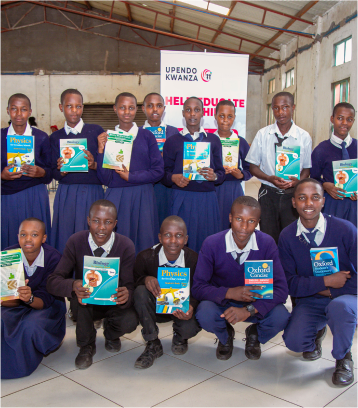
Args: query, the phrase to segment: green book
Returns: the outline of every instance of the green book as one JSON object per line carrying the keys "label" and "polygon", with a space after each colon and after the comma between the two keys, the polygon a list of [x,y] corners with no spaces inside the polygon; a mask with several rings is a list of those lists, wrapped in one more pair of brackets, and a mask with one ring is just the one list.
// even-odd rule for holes
{"label": "green book", "polygon": [[223,167],[226,168],[232,169],[236,169],[238,168],[239,158],[239,145],[240,141],[237,137],[237,139],[228,139],[230,138],[224,139],[220,138],[221,143],[222,145],[222,149]]}
{"label": "green book", "polygon": [[21,248],[17,249],[2,251],[0,255],[1,284],[1,300],[5,301],[19,298],[17,289],[22,286],[25,286],[25,280],[24,269],[22,259],[22,253]]}
{"label": "green book", "polygon": [[129,171],[134,136],[122,130],[117,131],[108,131],[108,137],[104,152],[103,164],[102,167],[111,169],[122,170],[124,165]]}

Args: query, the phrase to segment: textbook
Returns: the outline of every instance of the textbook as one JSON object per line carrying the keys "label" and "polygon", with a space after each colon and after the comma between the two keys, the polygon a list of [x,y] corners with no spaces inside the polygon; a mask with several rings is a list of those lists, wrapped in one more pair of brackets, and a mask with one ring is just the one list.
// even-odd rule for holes
{"label": "textbook", "polygon": [[185,313],[189,310],[190,292],[190,268],[181,268],[159,267],[157,277],[159,285],[161,289],[161,294],[156,301],[156,313],[167,314],[171,314],[176,310],[181,310]]}
{"label": "textbook", "polygon": [[64,159],[64,163],[61,168],[61,172],[88,172],[88,161],[85,157],[85,152],[82,150],[87,150],[87,138],[82,138],[80,139],[60,139],[60,156]]}
{"label": "textbook", "polygon": [[259,294],[263,295],[263,299],[273,299],[273,260],[261,260],[259,261],[244,261],[245,271],[245,286],[261,286],[264,288],[260,290],[254,290]]}
{"label": "textbook", "polygon": [[88,288],[90,293],[90,297],[81,301],[84,303],[99,305],[110,305],[112,306],[116,304],[114,296],[118,287],[118,282],[120,258],[96,257],[88,256],[84,256],[83,283],[83,287]]}
{"label": "textbook", "polygon": [[7,135],[7,164],[8,166],[13,164],[15,166],[8,171],[10,172],[18,172],[21,170],[21,166],[25,164],[31,165],[35,165],[35,140],[34,136],[29,136],[21,135],[23,136],[15,135]]}
{"label": "textbook", "polygon": [[161,153],[163,151],[163,147],[166,140],[166,129],[167,128],[159,126],[161,127],[147,127],[145,128],[153,133],[157,141],[159,150],[160,150]]}
{"label": "textbook", "polygon": [[226,168],[231,169],[238,168],[239,158],[239,144],[240,140],[238,138],[236,139],[224,139],[220,138],[220,139],[222,146],[223,167]]}
{"label": "textbook", "polygon": [[332,162],[334,179],[336,187],[346,190],[345,196],[350,197],[353,193],[357,191],[357,175],[358,171],[357,164],[357,159],[347,159],[349,160],[334,161]]}
{"label": "textbook", "polygon": [[122,130],[117,131],[107,131],[108,137],[107,144],[106,142],[104,153],[103,163],[102,167],[105,168],[120,170],[123,170],[122,164],[129,170],[133,144],[134,136]]}
{"label": "textbook", "polygon": [[206,179],[197,172],[204,167],[210,167],[210,143],[206,142],[184,142],[183,161],[183,176],[192,180],[200,180],[205,181]]}
{"label": "textbook", "polygon": [[5,301],[19,298],[17,290],[20,286],[25,286],[25,280],[24,269],[22,259],[22,253],[21,248],[17,249],[2,251],[0,255],[1,283],[1,300]]}
{"label": "textbook", "polygon": [[293,176],[300,180],[300,146],[276,146],[276,156],[275,175],[284,179],[285,180],[289,180],[289,176]]}
{"label": "textbook", "polygon": [[314,276],[324,276],[332,274],[339,271],[339,264],[338,251],[337,247],[327,247],[325,248],[311,248],[310,251],[313,273]]}

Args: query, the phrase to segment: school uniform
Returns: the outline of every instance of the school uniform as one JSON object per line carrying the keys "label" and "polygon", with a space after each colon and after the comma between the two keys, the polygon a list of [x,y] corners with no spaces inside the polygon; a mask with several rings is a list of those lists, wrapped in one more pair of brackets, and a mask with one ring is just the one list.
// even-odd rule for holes
{"label": "school uniform", "polygon": [[[169,210],[171,193],[171,189],[163,185],[161,181],[159,181],[154,184],[154,191],[157,205],[159,226],[161,225],[164,219],[170,215]],[[166,132],[166,139],[167,139],[180,131],[177,128],[166,124],[163,121],[160,125],[160,127],[164,127]],[[147,120],[146,120],[142,128],[145,129],[151,126]]]}
{"label": "school uniform", "polygon": [[240,250],[233,239],[232,230],[229,229],[208,237],[204,242],[200,252],[192,289],[193,294],[200,302],[196,313],[196,317],[201,327],[209,332],[215,333],[222,344],[226,344],[228,337],[228,333],[225,319],[220,317],[223,312],[230,307],[246,307],[249,303],[225,299],[228,289],[240,286],[245,286],[245,276],[244,261],[273,260],[273,299],[259,299],[252,303],[258,311],[254,317],[249,317],[246,322],[257,323],[258,339],[263,345],[285,328],[289,319],[289,313],[284,306],[288,293],[287,282],[279,259],[277,247],[273,239],[263,232],[255,230],[244,249]]}
{"label": "school uniform", "polygon": [[[300,172],[305,168],[311,168],[312,139],[306,131],[300,128],[292,121],[292,125],[288,132],[283,136],[280,131],[276,123],[265,127],[258,131],[246,157],[246,161],[255,165],[260,166],[261,171],[270,176],[275,174],[275,166],[276,162],[275,149],[275,145],[284,146],[300,146]],[[292,206],[293,188],[282,190],[278,188],[273,184],[267,181],[259,179],[262,183],[259,190],[258,199],[261,206],[261,210],[260,230],[268,234],[274,238],[277,244],[281,230],[293,222],[298,218],[298,213]]]}
{"label": "school uniform", "polygon": [[[348,159],[357,159],[357,140],[353,138],[349,135],[343,140],[332,134],[330,139],[322,142],[312,151],[312,162],[311,177],[322,183],[327,182],[336,184],[333,174],[332,162]],[[339,218],[345,219],[351,221],[357,228],[357,201],[354,201],[347,197],[342,200],[337,200],[333,198],[325,191],[325,203],[323,211],[327,214],[333,215]],[[342,143],[345,142],[343,154]]]}
{"label": "school uniform", "polygon": [[82,120],[73,128],[69,127],[65,121],[65,127],[55,132],[50,136],[51,148],[51,161],[54,178],[59,181],[54,202],[51,241],[52,245],[62,253],[70,236],[76,232],[88,229],[87,218],[91,204],[100,199],[104,199],[104,193],[101,182],[98,177],[97,170],[88,169],[88,172],[71,172],[64,176],[61,175],[61,170],[57,170],[57,161],[60,156],[60,139],[87,139],[87,148],[93,156],[96,163],[98,146],[97,136],[105,131],[100,126],[93,124],[84,124]]}
{"label": "school uniform", "polygon": [[[116,205],[118,212],[117,232],[128,237],[134,242],[136,253],[155,244],[158,238],[159,228],[158,215],[156,202],[153,185],[163,177],[164,171],[163,159],[160,152],[154,135],[149,131],[142,128],[138,128],[134,122],[133,127],[127,132],[134,136],[128,181],[124,180],[113,169],[106,169],[102,167],[104,154],[98,154],[98,176],[102,183],[108,187],[104,197]],[[117,124],[116,129],[120,129]]]}
{"label": "school uniform", "polygon": [[[315,339],[318,331],[328,324],[333,334],[333,345],[332,356],[337,360],[343,359],[351,347],[357,322],[357,228],[350,222],[322,213],[313,231],[308,231],[302,224],[300,219],[284,229],[280,235],[279,246],[280,257],[286,276],[290,295],[296,297],[296,305],[292,312],[291,318],[283,336],[287,347],[291,350],[297,352],[311,352],[316,348]],[[349,271],[351,276],[342,288],[330,288],[331,298],[317,294],[318,292],[326,290],[323,277],[314,276],[310,256],[310,248],[324,248],[326,247],[338,247],[339,271]]]}
{"label": "school uniform", "polygon": [[[28,284],[34,296],[40,298],[44,304],[43,309],[37,310],[22,302],[18,307],[1,307],[2,328],[1,333],[1,377],[6,379],[28,376],[39,366],[44,356],[59,347],[65,335],[66,326],[65,319],[66,307],[63,299],[50,295],[46,289],[47,278],[53,273],[61,257],[59,251],[46,244],[42,244],[40,253],[30,267],[25,256],[23,255],[25,278],[29,280]],[[18,249],[20,245],[14,245],[6,249]]]}
{"label": "school uniform", "polygon": [[[196,252],[199,252],[202,244],[206,237],[220,231],[221,220],[217,197],[215,190],[215,184],[219,184],[223,182],[225,177],[225,172],[222,163],[222,151],[221,144],[216,135],[207,132],[201,127],[198,133],[196,131],[192,137],[186,127],[179,133],[171,137],[165,142],[163,150],[164,166],[165,174],[162,182],[168,187],[172,187],[171,206],[170,211],[171,215],[179,215],[185,222],[188,229],[188,246]],[[177,186],[171,179],[173,174],[183,174],[183,158],[184,142],[207,142],[211,143],[210,150],[210,166],[218,176],[216,182],[202,181],[190,181],[186,187],[182,188]]]}
{"label": "school uniform", "polygon": [[[35,217],[43,221],[46,226],[46,232],[49,239],[51,231],[51,219],[48,193],[46,185],[52,181],[52,173],[50,161],[50,144],[48,135],[44,132],[38,129],[32,128],[28,123],[23,136],[34,136],[35,150],[35,165],[44,169],[46,173],[44,177],[29,177],[24,174],[18,179],[12,180],[1,180],[1,248],[3,249],[18,242],[17,236],[19,227],[23,220],[30,217]],[[17,134],[16,133],[11,123],[8,128],[1,129],[1,172],[7,165],[7,137]]]}
{"label": "school uniform", "polygon": [[[230,228],[229,215],[231,211],[231,207],[233,202],[236,198],[245,195],[241,183],[244,181],[248,181],[252,176],[249,170],[250,164],[245,159],[250,148],[250,147],[246,140],[233,132],[229,138],[230,139],[239,139],[239,160],[238,167],[242,172],[244,177],[242,179],[238,179],[231,174],[225,174],[225,181],[220,185],[216,185],[216,192],[218,199],[221,221],[221,230]],[[215,134],[220,138],[217,130],[214,134]]]}

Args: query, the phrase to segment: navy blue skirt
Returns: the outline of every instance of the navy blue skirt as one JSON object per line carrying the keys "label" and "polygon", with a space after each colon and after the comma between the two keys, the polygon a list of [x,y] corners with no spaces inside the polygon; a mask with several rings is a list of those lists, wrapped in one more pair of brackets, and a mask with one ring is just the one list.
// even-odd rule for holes
{"label": "navy blue skirt", "polygon": [[325,203],[324,207],[322,211],[327,214],[335,216],[339,218],[347,220],[353,223],[357,228],[357,201],[353,201],[347,197],[342,200],[337,200],[333,198],[326,192],[324,194],[325,199]]}
{"label": "navy blue skirt", "polygon": [[88,230],[87,216],[89,215],[89,209],[93,202],[104,198],[104,192],[101,185],[89,184],[75,184],[69,185],[63,184],[59,184],[54,201],[53,218],[51,240],[51,245],[62,253],[70,236],[79,231]]}
{"label": "navy blue skirt", "polygon": [[233,202],[236,198],[244,195],[242,187],[241,182],[233,180],[231,181],[224,181],[224,183],[216,187],[216,192],[218,199],[221,221],[221,230],[231,229],[231,225],[229,221],[229,215],[231,211],[231,207]]}
{"label": "navy blue skirt", "polygon": [[170,207],[171,189],[166,187],[161,183],[159,182],[154,184],[154,189],[156,200],[158,212],[159,227],[161,225],[165,218],[169,216],[170,214]]}
{"label": "navy blue skirt", "polygon": [[40,310],[35,310],[29,306],[23,305],[16,307],[1,307],[1,379],[10,379],[24,377],[33,373],[42,361],[43,356],[56,349],[61,343],[65,335],[66,327],[65,318],[66,308],[65,303],[59,300],[55,300],[53,304],[48,308]]}
{"label": "navy blue skirt", "polygon": [[51,218],[48,192],[45,184],[41,184],[29,188],[14,194],[1,196],[1,246],[2,250],[7,247],[11,246],[18,243],[18,238],[17,236],[20,224],[25,218],[34,217],[40,219],[46,224],[47,243],[51,243]]}
{"label": "navy blue skirt", "polygon": [[148,248],[158,243],[159,224],[158,219],[158,215],[154,189],[152,184],[145,184],[145,185],[116,188],[108,188],[104,198],[114,203],[117,208],[118,214],[118,219],[116,231],[132,240],[135,246],[136,253]]}
{"label": "navy blue skirt", "polygon": [[171,206],[171,215],[176,215],[182,218],[186,224],[188,232],[188,247],[199,253],[203,242],[207,237],[220,231],[221,222],[217,196],[215,191],[209,192],[196,192],[173,189],[172,191]]}

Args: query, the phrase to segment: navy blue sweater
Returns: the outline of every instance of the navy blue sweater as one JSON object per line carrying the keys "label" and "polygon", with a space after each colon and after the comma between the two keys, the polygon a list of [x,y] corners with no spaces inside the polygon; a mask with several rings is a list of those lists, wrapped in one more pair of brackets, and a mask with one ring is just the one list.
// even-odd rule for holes
{"label": "navy blue sweater", "polygon": [[75,135],[71,133],[68,136],[63,128],[55,132],[50,136],[51,150],[51,164],[53,172],[53,177],[61,184],[95,184],[100,185],[102,184],[98,177],[96,170],[89,169],[88,172],[71,172],[64,176],[61,175],[61,171],[57,169],[57,161],[60,156],[60,139],[78,139],[83,138],[87,139],[87,148],[93,155],[95,162],[97,162],[97,155],[98,145],[97,136],[104,132],[101,126],[94,124],[84,124],[81,133]]}
{"label": "navy blue sweater", "polygon": [[[210,166],[217,175],[218,179],[214,182],[204,181],[200,182],[194,181],[190,181],[188,185],[182,188],[173,183],[171,178],[173,174],[183,174],[183,158],[184,142],[189,142],[182,134],[178,133],[166,140],[163,149],[164,166],[165,174],[162,183],[167,186],[176,189],[185,191],[206,192],[215,191],[215,184],[221,184],[225,179],[225,171],[222,162],[222,147],[218,136],[210,133],[203,137],[202,142],[207,142],[211,143],[210,156]],[[197,139],[193,142],[199,142]]]}
{"label": "navy blue sweater", "polygon": [[[4,195],[14,194],[18,192],[40,184],[49,184],[52,180],[52,175],[50,159],[50,143],[48,135],[44,132],[36,128],[32,128],[32,134],[35,138],[35,165],[43,168],[46,172],[45,177],[29,177],[23,174],[20,179],[10,180],[1,180],[1,193]],[[8,128],[1,128],[1,172],[7,165],[7,136]]]}
{"label": "navy blue sweater", "polygon": [[[297,228],[297,220],[283,230],[280,235],[278,244],[281,262],[285,272],[288,284],[290,295],[296,297],[322,297],[318,292],[323,291],[327,289],[324,283],[324,278],[314,276],[310,257],[310,251],[311,245],[306,242],[301,236],[296,236]],[[315,247],[319,248],[330,247],[338,247],[339,267],[340,271],[350,271],[351,278],[347,280],[344,286],[338,289],[330,288],[331,293],[333,298],[346,294],[357,294],[357,229],[351,222],[325,214],[323,214],[327,221],[326,232],[321,245]]]}

